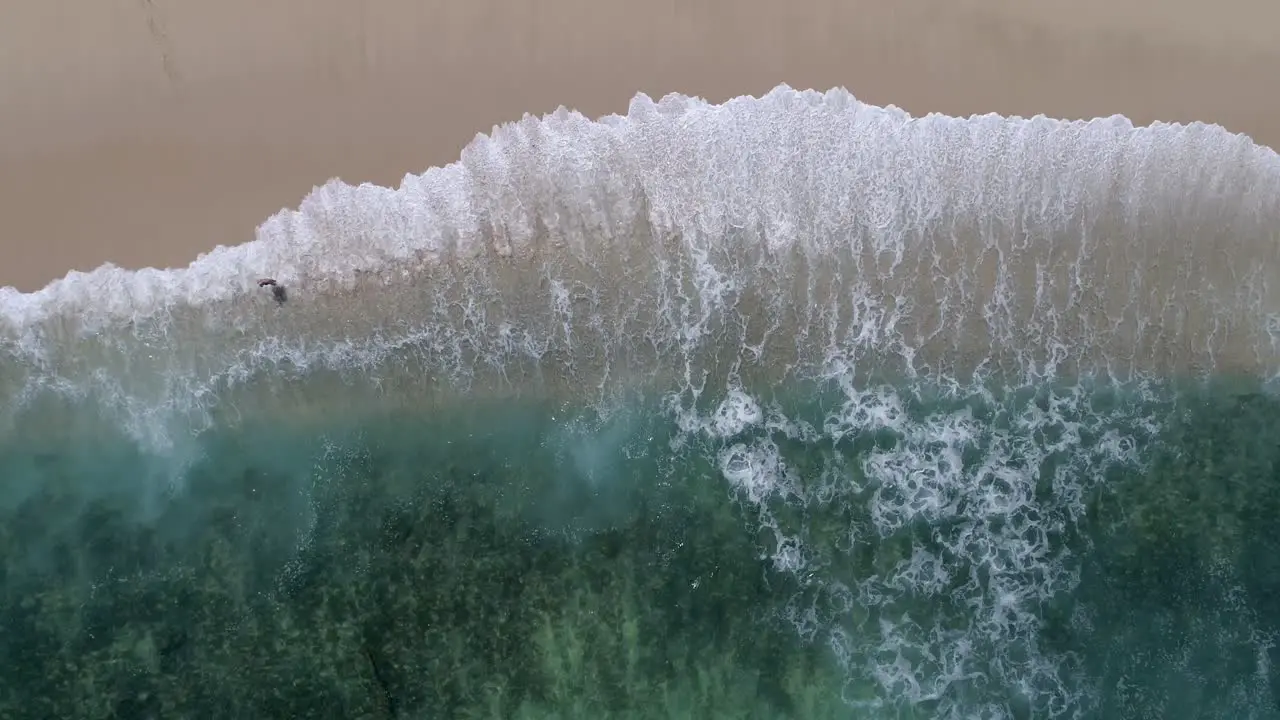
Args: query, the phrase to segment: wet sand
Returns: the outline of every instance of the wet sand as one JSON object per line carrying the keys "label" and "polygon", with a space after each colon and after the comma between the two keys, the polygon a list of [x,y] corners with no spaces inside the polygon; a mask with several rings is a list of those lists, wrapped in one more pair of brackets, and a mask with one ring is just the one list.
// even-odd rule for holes
{"label": "wet sand", "polygon": [[719,101],[740,94],[761,94],[782,81],[799,88],[845,86],[866,102],[960,115],[985,112],[1077,118],[1121,113],[1142,124],[1154,120],[1214,122],[1280,147],[1280,96],[1269,90],[1280,73],[1280,48],[1271,43],[1280,25],[1280,6],[1253,0],[1195,3],[1185,0],[1093,0],[1044,7],[1014,0],[903,0],[891,4],[852,0],[621,3],[613,0],[427,2],[319,0],[193,2],[189,0],[52,0],[9,9],[0,31],[0,284],[32,291],[71,270],[88,271],[106,261],[129,267],[182,267],[213,246],[251,240],[256,226],[330,177],[395,185],[404,174],[453,161],[472,136],[497,124],[565,105],[590,115],[623,112],[633,94],[679,92]]}

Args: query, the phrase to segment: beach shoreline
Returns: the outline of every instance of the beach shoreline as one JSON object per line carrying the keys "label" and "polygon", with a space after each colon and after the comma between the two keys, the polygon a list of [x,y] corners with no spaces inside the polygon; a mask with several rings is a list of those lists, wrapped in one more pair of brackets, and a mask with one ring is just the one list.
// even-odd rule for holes
{"label": "beach shoreline", "polygon": [[488,2],[463,6],[323,2],[305,11],[291,2],[266,8],[238,0],[213,6],[112,2],[85,8],[73,31],[61,7],[33,5],[19,9],[0,32],[0,60],[15,71],[0,79],[0,212],[7,229],[0,237],[0,284],[32,292],[72,270],[89,271],[108,261],[123,267],[184,267],[204,251],[253,240],[255,227],[331,178],[395,186],[404,175],[453,162],[472,137],[502,123],[566,106],[592,117],[623,112],[637,91],[657,98],[673,91],[717,102],[742,94],[762,95],[781,82],[799,89],[845,87],[864,102],[958,115],[992,112],[1074,118],[1124,114],[1140,125],[1157,120],[1215,122],[1270,146],[1280,145],[1280,97],[1259,90],[1280,71],[1280,52],[1265,50],[1259,34],[1280,11],[1253,0],[1232,0],[1230,12],[1181,2],[1172,11],[1149,0],[1130,0],[1115,6],[1093,3],[1079,12],[1016,7],[1003,0],[972,0],[958,7],[917,0],[890,6],[817,0],[786,8],[754,0],[730,12],[715,2],[659,7],[566,0],[538,9]]}

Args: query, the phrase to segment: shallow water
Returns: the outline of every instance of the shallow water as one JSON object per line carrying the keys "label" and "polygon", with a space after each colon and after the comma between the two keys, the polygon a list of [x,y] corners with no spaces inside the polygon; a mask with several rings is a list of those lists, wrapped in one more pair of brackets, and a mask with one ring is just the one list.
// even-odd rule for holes
{"label": "shallow water", "polygon": [[[1123,117],[1080,123],[995,117],[921,118],[861,104],[840,90],[823,95],[783,89],[717,106],[675,96],[594,123],[568,112],[509,125],[467,147],[459,164],[406,178],[400,190],[331,183],[261,227],[256,242],[212,252],[184,270],[74,274],[37,293],[0,292],[2,603],[0,713],[7,717],[1119,717],[1276,718],[1280,487],[1280,397],[1275,394],[1280,157],[1214,126],[1133,128]],[[267,274],[289,287],[283,304],[253,284]]]}

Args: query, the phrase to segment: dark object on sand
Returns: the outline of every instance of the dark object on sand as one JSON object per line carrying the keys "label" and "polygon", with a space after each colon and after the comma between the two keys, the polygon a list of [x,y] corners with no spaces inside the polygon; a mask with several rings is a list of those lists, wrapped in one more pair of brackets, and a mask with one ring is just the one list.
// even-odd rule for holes
{"label": "dark object on sand", "polygon": [[263,278],[258,281],[258,287],[263,287],[270,286],[274,298],[278,303],[283,304],[287,299],[287,292],[285,286],[281,285],[273,278]]}

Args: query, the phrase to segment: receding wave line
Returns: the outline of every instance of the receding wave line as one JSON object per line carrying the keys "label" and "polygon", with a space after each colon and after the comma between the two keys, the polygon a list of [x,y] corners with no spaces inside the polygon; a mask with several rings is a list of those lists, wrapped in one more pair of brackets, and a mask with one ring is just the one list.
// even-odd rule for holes
{"label": "receding wave line", "polygon": [[[932,376],[979,372],[1034,376],[1233,370],[1273,375],[1280,366],[1280,292],[1270,280],[1280,267],[1280,157],[1244,136],[1205,124],[1135,127],[1123,116],[1072,122],[1043,118],[912,116],[898,109],[865,105],[843,90],[798,92],[783,85],[762,98],[740,98],[718,105],[678,95],[634,98],[627,115],[590,120],[567,109],[495,128],[466,147],[459,162],[405,178],[398,189],[330,182],[258,228],[256,241],[211,251],[184,269],[128,271],[109,265],[89,273],[73,273],[35,293],[0,290],[0,352],[7,353],[0,392],[6,407],[24,407],[50,392],[93,397],[143,423],[176,414],[202,417],[240,383],[285,371],[378,372],[378,382],[443,391],[526,387],[535,379],[550,392],[597,393],[622,382],[687,381],[713,366],[746,375],[810,377],[853,366]],[[290,292],[282,305],[254,284],[263,274],[277,278]]]}

